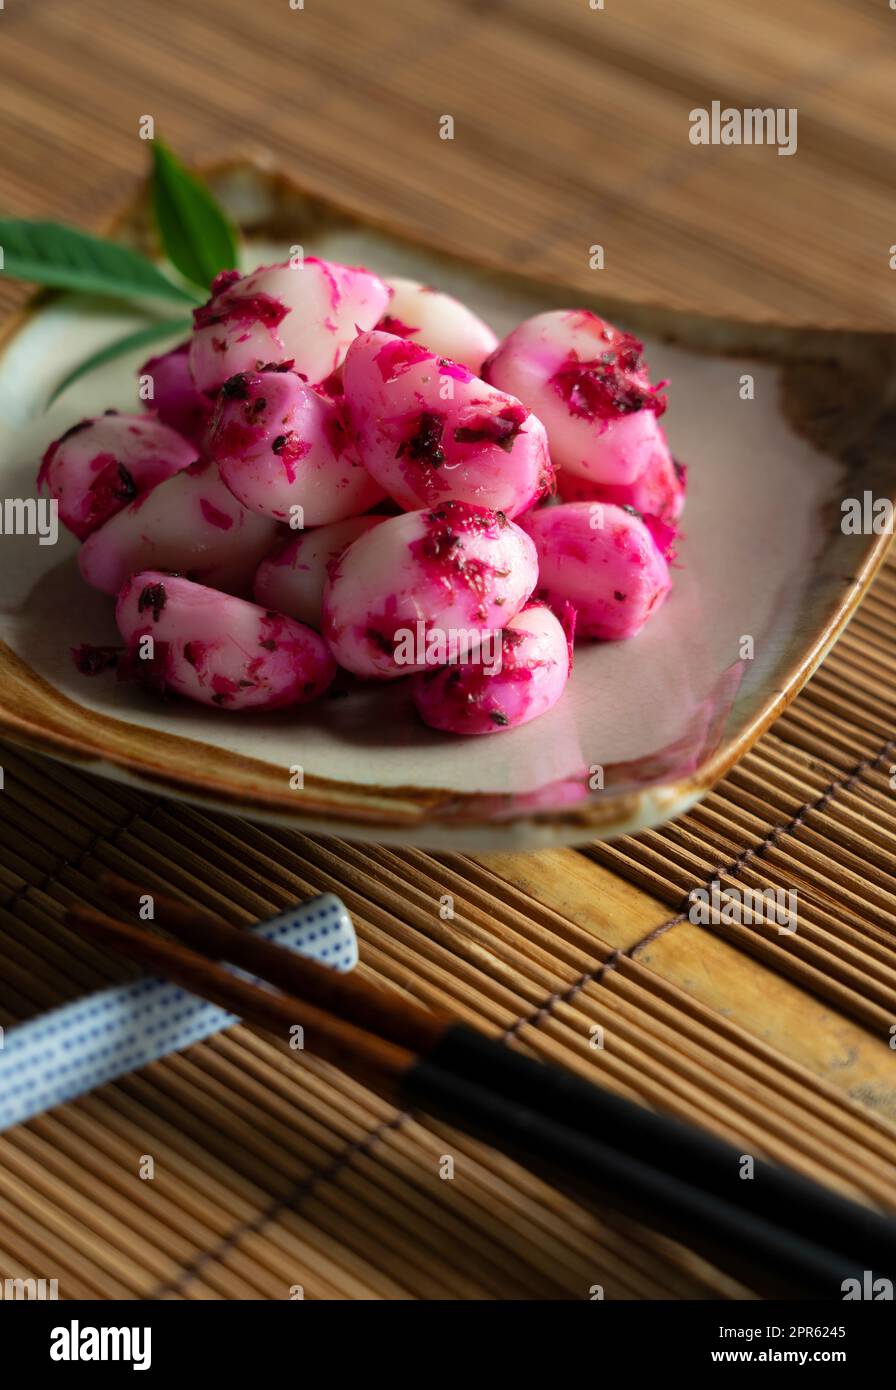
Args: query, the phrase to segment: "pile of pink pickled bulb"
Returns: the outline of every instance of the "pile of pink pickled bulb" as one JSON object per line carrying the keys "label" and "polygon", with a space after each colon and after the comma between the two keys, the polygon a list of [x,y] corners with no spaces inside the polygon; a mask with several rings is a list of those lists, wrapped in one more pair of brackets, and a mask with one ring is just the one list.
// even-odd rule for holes
{"label": "pile of pink pickled bulb", "polygon": [[571,674],[573,640],[634,637],[671,591],[669,563],[685,491],[684,469],[673,461],[660,422],[666,398],[649,380],[640,342],[585,309],[553,311],[530,317],[499,342],[489,326],[457,299],[406,279],[385,280],[368,270],[308,257],[302,262],[220,274],[187,342],[143,365],[140,381],[153,385],[148,414],[106,413],[75,425],[48,447],[38,476],[80,542],[79,566],[86,583],[114,597],[121,648],[75,648],[76,663],[88,675],[112,666],[154,690],[235,711],[281,708],[318,699],[341,669],[355,679],[386,682],[407,678],[420,717],[435,730],[466,735],[493,733],[524,724],[556,705]]}

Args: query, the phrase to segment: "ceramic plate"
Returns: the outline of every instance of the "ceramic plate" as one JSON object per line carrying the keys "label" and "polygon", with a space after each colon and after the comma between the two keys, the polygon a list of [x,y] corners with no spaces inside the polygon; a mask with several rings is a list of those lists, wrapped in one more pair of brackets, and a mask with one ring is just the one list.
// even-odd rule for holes
{"label": "ceramic plate", "polygon": [[[598,271],[593,296],[464,262],[355,217],[248,163],[212,171],[214,189],[252,238],[252,261],[277,259],[289,247],[423,280],[464,298],[503,334],[524,317],[549,308],[586,304],[643,337],[653,377],[671,380],[666,426],[675,457],[688,465],[690,486],[673,594],[646,629],[630,642],[579,645],[572,679],[559,706],[530,725],[486,738],[456,739],[420,726],[400,685],[354,693],[294,712],[250,716],[155,700],[136,686],[79,675],[70,658],[72,645],[118,641],[109,599],[85,588],[75,567],[76,542],[66,534],[55,546],[40,546],[34,537],[0,535],[0,733],[34,748],[147,789],[305,829],[438,848],[530,848],[618,835],[674,817],[700,797],[800,689],[855,609],[886,551],[887,535],[843,535],[841,503],[845,497],[896,497],[896,435],[888,412],[896,368],[896,337],[716,320],[601,297]],[[135,409],[135,369],[144,354],[109,365],[78,383],[47,412],[43,406],[53,385],[82,355],[138,324],[134,317],[90,301],[56,298],[37,302],[8,330],[0,357],[0,499],[33,496],[36,465],[47,442],[76,420],[109,407]],[[146,242],[143,204],[123,218],[118,231],[139,245]],[[293,789],[290,768],[304,768],[304,787]]]}

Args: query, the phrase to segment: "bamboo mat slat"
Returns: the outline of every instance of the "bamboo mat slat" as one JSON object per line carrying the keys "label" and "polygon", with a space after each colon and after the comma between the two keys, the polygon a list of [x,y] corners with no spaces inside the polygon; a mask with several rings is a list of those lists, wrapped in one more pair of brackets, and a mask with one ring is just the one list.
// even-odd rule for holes
{"label": "bamboo mat slat", "polygon": [[[365,973],[428,1003],[453,1009],[494,1033],[647,1103],[680,1115],[866,1201],[896,1208],[891,1017],[893,861],[879,854],[893,836],[881,790],[867,785],[890,756],[874,744],[861,703],[839,717],[842,747],[819,762],[783,729],[814,728],[819,680],[703,804],[675,825],[610,845],[541,854],[470,857],[350,845],[249,824],[142,796],[18,750],[5,749],[4,972],[0,1016],[5,1024],[123,973],[74,945],[58,921],[64,903],[97,900],[95,874],[101,864],[170,886],[242,923],[300,894],[331,888],[342,893],[356,920]],[[421,1118],[399,1115],[330,1068],[288,1057],[263,1036],[241,1027],[23,1127],[0,1144],[0,1207],[9,1222],[8,1268],[39,1254],[65,1273],[69,1297],[286,1297],[296,1284],[311,1298],[582,1298],[596,1281],[613,1297],[696,1297],[743,1292],[687,1253],[609,1216],[600,1223],[490,1151]],[[711,934],[681,918],[683,892],[716,872],[738,882],[761,860],[763,881],[799,887],[801,955],[750,927]],[[822,672],[876,691],[874,654],[844,643]],[[141,1154],[156,1158],[159,1186],[134,1177]],[[710,990],[692,974],[695,961],[723,982]],[[453,1184],[437,1176],[444,1153],[458,1165]],[[455,918],[442,922],[437,907],[446,892],[455,900]],[[896,623],[877,628],[882,641],[896,653]],[[885,605],[894,588],[889,568],[879,589]],[[603,1050],[590,1047],[594,1024],[603,1029]]]}
{"label": "bamboo mat slat", "polygon": [[[97,0],[8,2],[0,17],[0,195],[5,211],[95,225],[132,193],[146,166],[136,124],[145,113],[188,160],[263,149],[320,192],[531,272],[558,275],[593,292],[587,248],[605,245],[605,291],[729,313],[890,328],[893,321],[891,142],[896,102],[891,76],[892,16],[869,0],[759,0],[747,7],[700,0],[627,0],[598,11],[576,4],[318,0],[301,11],[220,0],[212,15],[198,0],[134,0],[122,11]],[[808,689],[704,802],[674,824],[608,845],[491,857],[354,846],[170,804],[7,746],[0,749],[0,1027],[129,975],[61,925],[69,903],[105,904],[95,885],[103,867],[170,889],[242,926],[307,893],[336,890],[354,914],[365,976],[472,1021],[493,1035],[884,1209],[896,1211],[896,948],[896,564],[892,563]],[[399,1114],[350,1078],[240,1026],[15,1129],[0,1139],[0,1277],[57,1277],[63,1299],[588,1299],[595,1284],[611,1299],[744,1297],[745,1291],[689,1252],[606,1211],[598,1219],[491,1150],[422,1115]],[[688,110],[716,99],[737,106],[798,106],[799,156],[781,160],[769,149],[696,149],[687,142]],[[716,877],[726,886],[796,889],[800,927],[792,937],[763,925],[704,929],[687,920],[685,895]],[[22,290],[0,279],[0,312],[21,303]],[[437,140],[441,114],[455,115],[455,142]]]}

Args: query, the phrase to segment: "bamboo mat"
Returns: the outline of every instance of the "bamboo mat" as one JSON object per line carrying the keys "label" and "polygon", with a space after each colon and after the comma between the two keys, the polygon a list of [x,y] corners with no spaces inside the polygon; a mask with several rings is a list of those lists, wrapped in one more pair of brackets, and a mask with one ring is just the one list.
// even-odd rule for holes
{"label": "bamboo mat", "polygon": [[[894,19],[883,5],[826,0],[729,4],[630,0],[593,13],[583,3],[309,3],[303,12],[283,6],[132,1],[124,10],[96,0],[8,0],[0,16],[0,197],[9,211],[96,223],[132,190],[143,168],[136,121],[146,112],[186,157],[203,158],[261,145],[321,190],[450,238],[461,251],[472,238],[513,264],[585,284],[582,249],[601,239],[607,248],[607,290],[738,312],[887,326],[892,322],[890,143],[896,101],[888,66]],[[361,847],[258,826],[134,793],[12,748],[0,748],[0,1027],[125,975],[60,926],[67,903],[103,903],[95,885],[102,866],[171,888],[241,924],[311,891],[334,889],[353,911],[366,975],[458,1014],[521,1046],[887,1209],[896,1209],[896,1079],[891,1030],[896,1022],[896,827],[893,816],[896,714],[896,565],[891,564],[810,687],[703,804],[673,825],[613,844],[530,855],[464,856]],[[691,1254],[609,1213],[599,1221],[501,1157],[423,1116],[400,1115],[342,1075],[241,1026],[16,1129],[0,1139],[0,1276],[58,1277],[61,1298],[159,1298],[516,1299],[665,1298],[740,1297],[744,1291]],[[681,140],[689,108],[711,101],[800,106],[800,156],[787,161],[766,150],[694,150]],[[801,922],[795,937],[760,927],[699,928],[681,917],[684,893],[716,876],[729,885],[797,887]],[[433,123],[453,112],[459,137],[434,153]],[[18,292],[0,284],[0,307],[12,308]]]}

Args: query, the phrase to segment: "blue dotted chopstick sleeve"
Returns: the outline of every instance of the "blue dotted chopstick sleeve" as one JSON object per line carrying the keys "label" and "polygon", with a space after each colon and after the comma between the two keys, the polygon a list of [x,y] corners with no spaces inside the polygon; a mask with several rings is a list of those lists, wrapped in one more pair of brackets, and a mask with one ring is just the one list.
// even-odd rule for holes
{"label": "blue dotted chopstick sleeve", "polygon": [[[0,1132],[174,1051],[179,1051],[239,1021],[237,1017],[169,982],[145,976],[127,985],[105,989],[7,1030],[0,1053]],[[255,933],[345,972],[352,969],[358,958],[356,937],[349,913],[340,899],[330,893],[304,902],[278,916],[251,928]]]}

